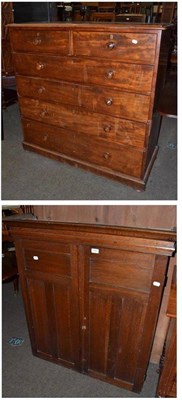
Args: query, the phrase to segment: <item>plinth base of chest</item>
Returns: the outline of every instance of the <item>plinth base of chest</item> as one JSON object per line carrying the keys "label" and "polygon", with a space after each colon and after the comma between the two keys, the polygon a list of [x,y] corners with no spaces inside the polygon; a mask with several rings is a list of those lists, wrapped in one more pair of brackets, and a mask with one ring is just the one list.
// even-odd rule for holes
{"label": "plinth base of chest", "polygon": [[146,187],[146,184],[150,174],[152,167],[157,156],[158,150],[158,146],[156,146],[153,153],[149,163],[143,179],[139,179],[119,172],[114,170],[91,163],[80,160],[75,159],[51,150],[46,149],[46,150],[38,146],[28,143],[24,141],[23,144],[23,148],[26,150],[32,151],[49,158],[59,160],[57,161],[68,163],[74,167],[83,168],[88,171],[92,172],[98,175],[104,176],[111,179],[115,180],[123,184],[130,186],[135,189],[139,191],[144,191]]}

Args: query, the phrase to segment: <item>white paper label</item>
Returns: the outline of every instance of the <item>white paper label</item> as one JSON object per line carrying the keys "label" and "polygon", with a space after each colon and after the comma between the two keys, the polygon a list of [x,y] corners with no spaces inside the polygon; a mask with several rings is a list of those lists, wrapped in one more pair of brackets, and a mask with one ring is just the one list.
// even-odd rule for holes
{"label": "white paper label", "polygon": [[153,284],[153,286],[160,287],[160,282],[154,281]]}
{"label": "white paper label", "polygon": [[137,44],[138,42],[138,40],[133,39],[132,42],[133,44]]}
{"label": "white paper label", "polygon": [[34,261],[35,260],[38,260],[40,258],[37,256],[33,256]]}
{"label": "white paper label", "polygon": [[99,249],[95,248],[92,248],[91,251],[91,253],[98,254],[99,254]]}

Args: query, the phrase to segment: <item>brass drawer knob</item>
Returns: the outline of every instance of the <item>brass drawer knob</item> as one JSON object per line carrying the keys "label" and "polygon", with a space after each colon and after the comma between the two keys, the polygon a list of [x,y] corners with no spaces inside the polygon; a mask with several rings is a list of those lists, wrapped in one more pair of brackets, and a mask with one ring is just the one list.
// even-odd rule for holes
{"label": "brass drawer knob", "polygon": [[33,44],[36,45],[40,45],[42,41],[41,39],[36,38],[33,40]]}
{"label": "brass drawer knob", "polygon": [[36,68],[38,71],[43,69],[44,67],[45,69],[45,64],[41,62],[37,62],[36,64]]}
{"label": "brass drawer knob", "polygon": [[114,49],[116,47],[116,43],[112,42],[109,42],[107,45],[108,49]]}
{"label": "brass drawer knob", "polygon": [[38,90],[37,90],[39,94],[42,94],[45,90],[46,89],[42,86],[43,87],[38,88]]}
{"label": "brass drawer knob", "polygon": [[110,71],[108,71],[107,76],[108,79],[112,79],[114,75],[114,71],[112,70]]}
{"label": "brass drawer knob", "polygon": [[106,100],[106,105],[111,106],[113,102],[112,98],[110,98]]}
{"label": "brass drawer knob", "polygon": [[104,131],[106,132],[110,132],[112,128],[111,125],[107,125],[105,126],[104,127]]}
{"label": "brass drawer knob", "polygon": [[103,154],[103,158],[107,160],[111,157],[111,154],[108,152],[107,152]]}

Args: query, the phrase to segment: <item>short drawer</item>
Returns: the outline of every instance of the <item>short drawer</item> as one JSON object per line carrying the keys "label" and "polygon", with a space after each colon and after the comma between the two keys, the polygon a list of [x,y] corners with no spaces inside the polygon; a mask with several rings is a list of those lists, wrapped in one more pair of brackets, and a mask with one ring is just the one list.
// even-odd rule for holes
{"label": "short drawer", "polygon": [[85,85],[73,84],[66,82],[46,80],[39,78],[33,78],[18,76],[16,80],[19,96],[28,97],[40,100],[58,102],[74,106],[79,106],[94,112],[102,113],[119,117],[140,121],[147,122],[149,118],[150,102],[150,96],[109,89],[97,86],[94,87]]}
{"label": "short drawer", "polygon": [[25,118],[32,119],[65,129],[71,130],[75,133],[82,133],[91,136],[100,137],[107,140],[143,149],[145,146],[145,140],[148,128],[147,124],[139,122],[135,122],[111,116],[88,112],[83,110],[78,107],[72,107],[57,103],[50,103],[32,99],[22,97],[20,100],[20,107],[21,113]]}
{"label": "short drawer", "polygon": [[49,53],[57,54],[58,51],[60,55],[67,55],[69,51],[69,35],[67,31],[62,31],[62,32],[54,30],[55,31],[47,30],[26,29],[18,29],[10,32],[11,44],[13,52]]}
{"label": "short drawer", "polygon": [[89,164],[97,165],[103,168],[116,171],[135,177],[140,178],[142,174],[144,152],[138,149],[124,146],[110,142],[110,143],[98,138],[94,138],[84,134],[76,134],[73,132],[38,122],[24,119],[23,121],[24,133],[24,143],[32,145],[32,146],[41,148],[59,155],[66,156],[67,159],[73,159],[86,165]]}
{"label": "short drawer", "polygon": [[71,277],[71,258],[70,245],[61,243],[52,243],[45,241],[24,240],[23,244],[24,264],[25,270],[37,271],[47,273],[55,274],[60,276]]}
{"label": "short drawer", "polygon": [[115,87],[124,90],[146,94],[150,94],[152,89],[153,73],[153,67],[149,65],[128,64],[109,61],[102,61],[79,59],[75,58],[47,56],[31,54],[14,54],[14,64],[16,72],[21,75],[28,76],[45,78],[56,79],[69,82],[89,84],[102,85],[109,87]]}
{"label": "short drawer", "polygon": [[[154,255],[146,254],[142,253],[132,252],[121,250],[107,249],[98,246],[99,250],[99,254],[92,254],[88,255],[89,259],[89,282],[92,283],[102,285],[108,285],[113,286],[119,288],[127,288],[133,290],[148,292],[150,291],[152,277],[154,265]],[[90,251],[91,254],[91,248]]]}
{"label": "short drawer", "polygon": [[157,34],[129,33],[121,33],[105,32],[101,33],[97,32],[73,32],[73,52],[75,56],[82,56],[93,57],[106,58],[114,60],[118,60],[130,62],[136,62],[140,61],[143,63],[154,64],[155,60],[155,55]]}

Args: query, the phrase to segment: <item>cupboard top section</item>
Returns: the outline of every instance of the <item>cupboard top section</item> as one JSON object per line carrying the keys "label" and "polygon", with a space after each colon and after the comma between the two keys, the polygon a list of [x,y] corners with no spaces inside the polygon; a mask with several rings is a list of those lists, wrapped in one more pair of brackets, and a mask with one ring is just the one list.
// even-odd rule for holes
{"label": "cupboard top section", "polygon": [[76,244],[83,244],[95,246],[109,246],[115,248],[124,248],[133,251],[138,251],[171,256],[175,251],[176,232],[164,230],[127,228],[125,227],[99,225],[71,223],[65,223],[49,221],[27,220],[14,220],[6,218],[6,224],[11,231],[12,236],[15,240],[19,238],[25,238],[41,240],[49,240],[69,242]]}

